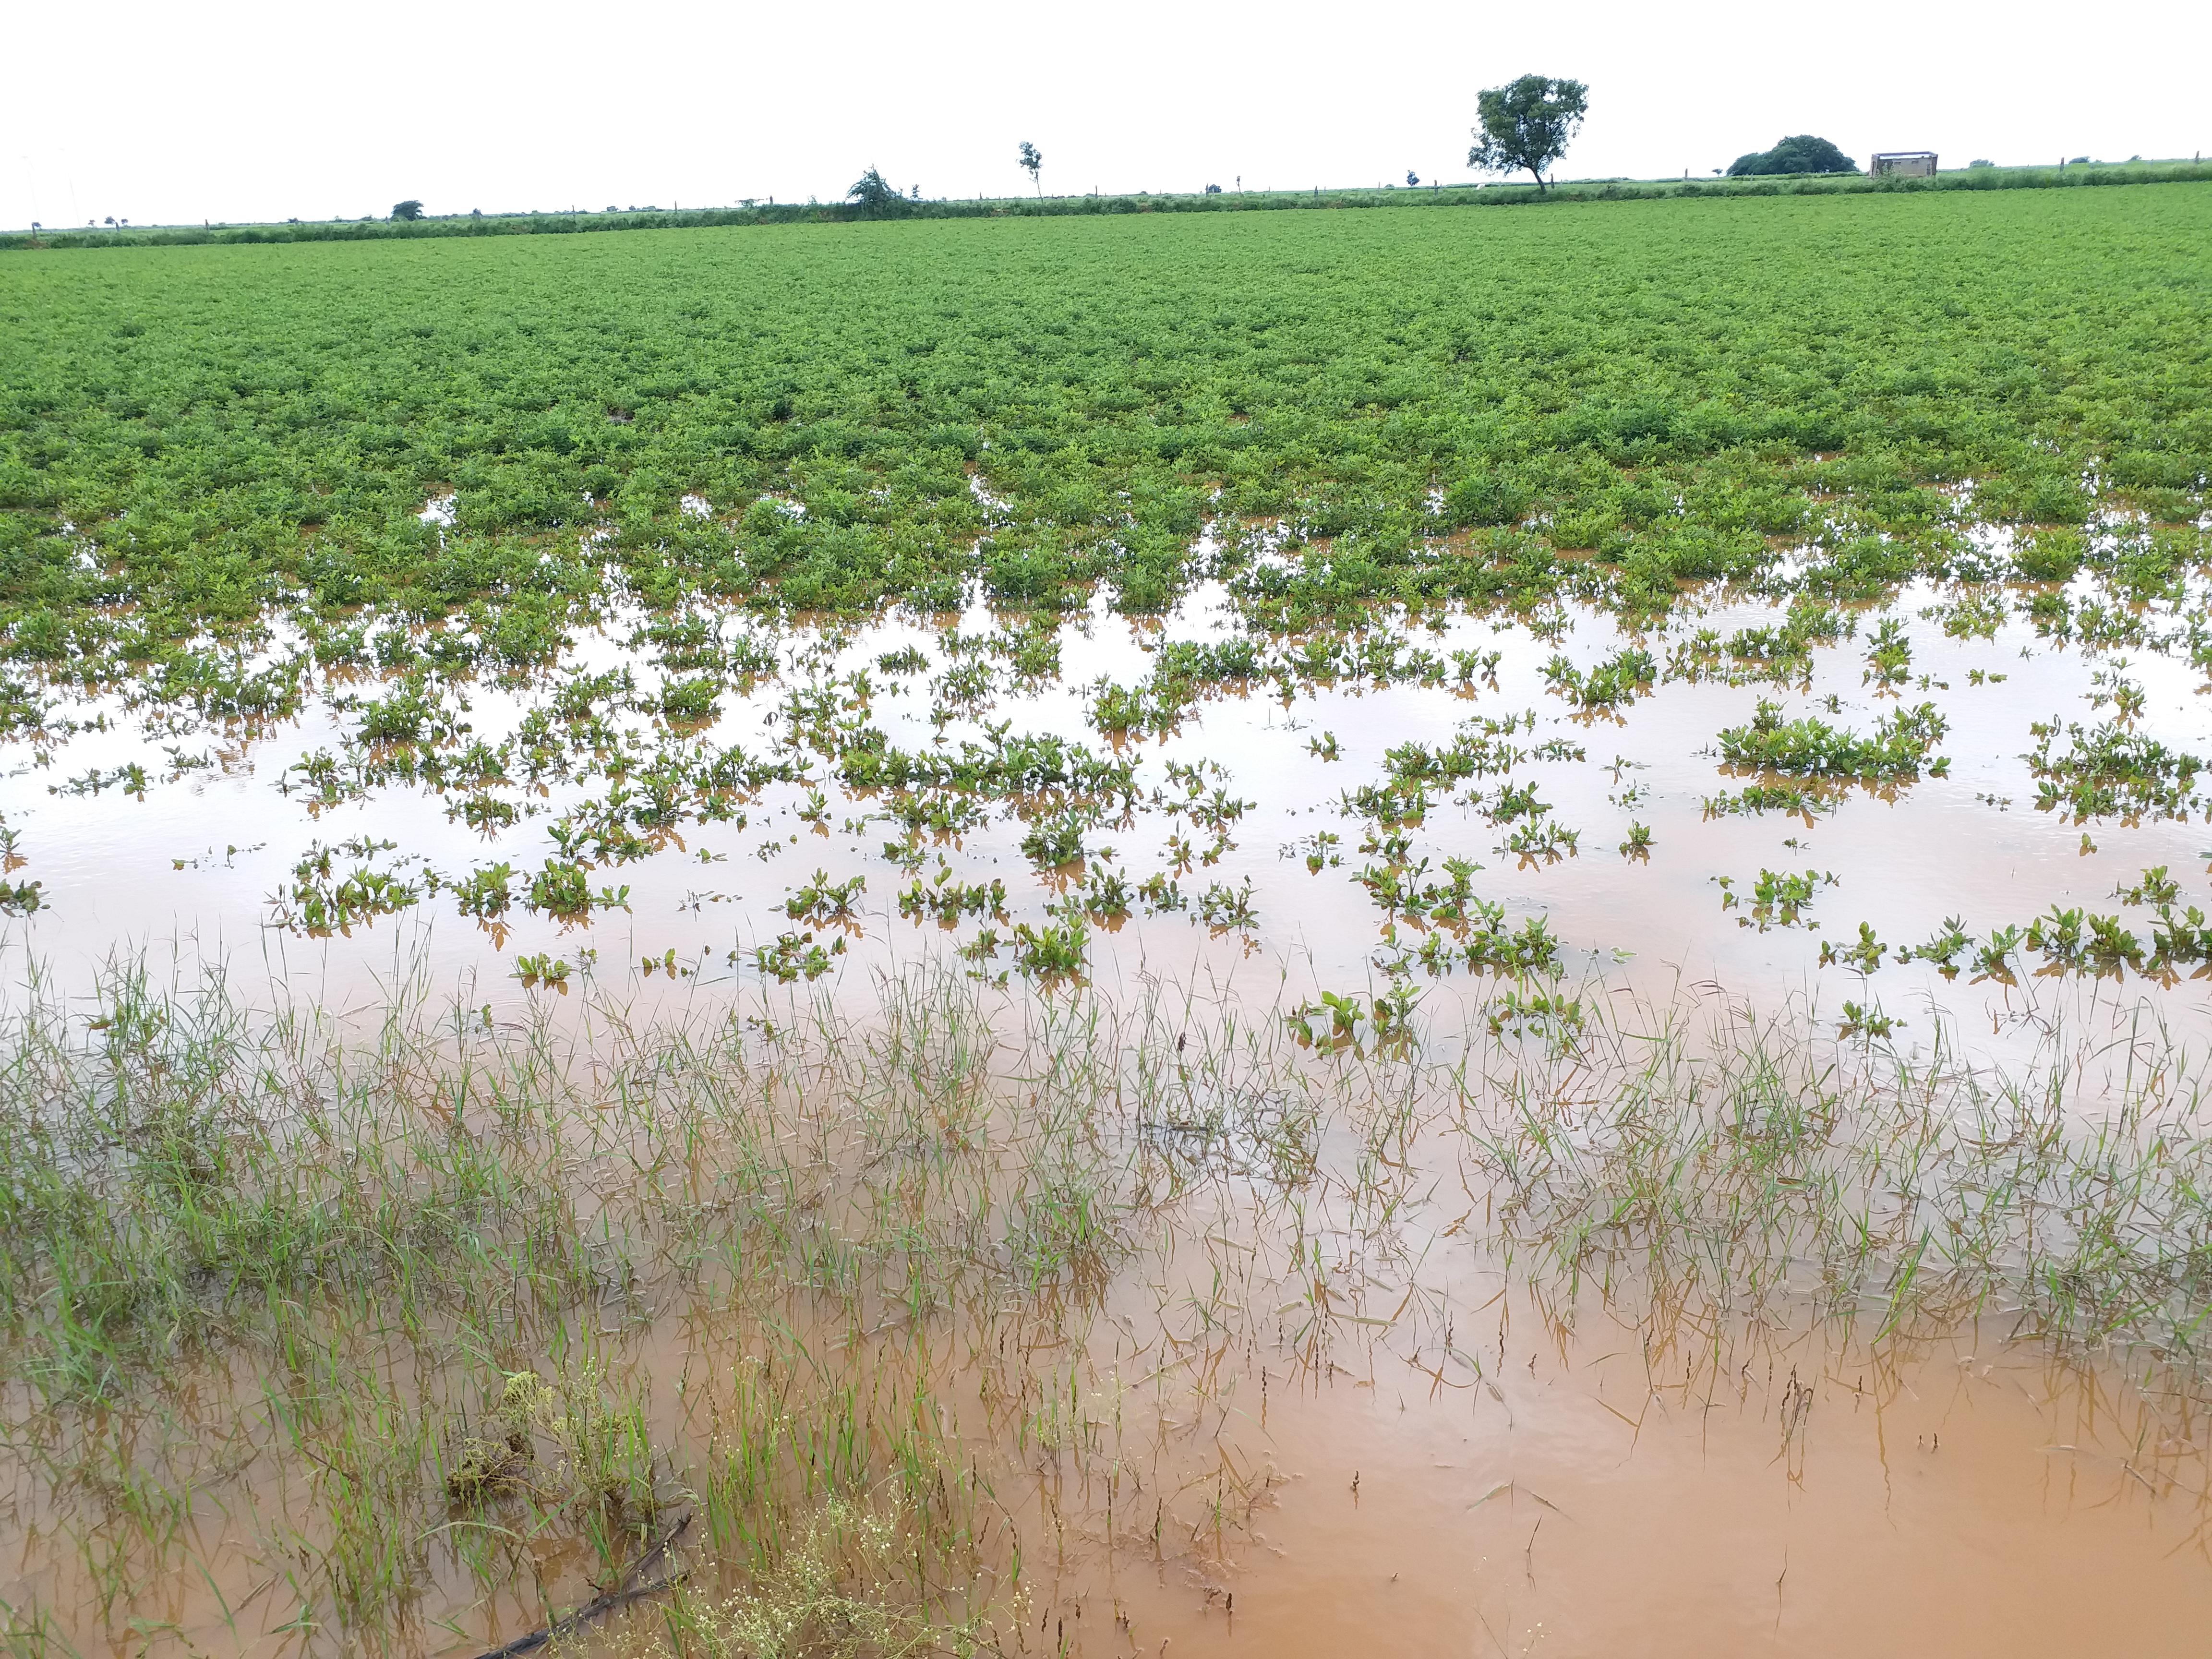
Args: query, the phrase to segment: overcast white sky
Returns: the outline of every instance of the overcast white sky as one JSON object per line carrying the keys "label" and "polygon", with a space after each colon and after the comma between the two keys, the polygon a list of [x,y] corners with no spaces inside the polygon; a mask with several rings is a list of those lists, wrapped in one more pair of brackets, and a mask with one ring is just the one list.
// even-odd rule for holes
{"label": "overcast white sky", "polygon": [[1086,8],[869,0],[842,6],[633,0],[627,6],[403,0],[373,6],[164,0],[0,0],[8,68],[0,106],[0,226],[362,216],[413,196],[434,212],[834,198],[869,164],[930,196],[1025,190],[1014,151],[1025,137],[1042,149],[1046,192],[1373,185],[1406,174],[1462,179],[1477,89],[1532,71],[1588,82],[1592,114],[1559,177],[1704,173],[1791,132],[1826,136],[1862,161],[1875,149],[1935,148],[1949,167],[1981,155],[2005,164],[2212,151],[2212,5],[2200,0],[2081,6],[1939,0],[1905,3],[1580,3],[1494,11],[1455,3],[1323,7],[1296,0],[1135,0]]}

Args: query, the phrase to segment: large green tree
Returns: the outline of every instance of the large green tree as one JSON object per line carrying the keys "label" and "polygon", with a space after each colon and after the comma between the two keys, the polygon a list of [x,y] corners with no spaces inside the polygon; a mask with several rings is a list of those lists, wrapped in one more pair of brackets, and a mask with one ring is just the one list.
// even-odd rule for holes
{"label": "large green tree", "polygon": [[1468,154],[1469,166],[1503,174],[1527,169],[1534,177],[1540,192],[1546,186],[1545,170],[1563,155],[1587,112],[1588,87],[1578,81],[1526,75],[1504,86],[1485,89],[1479,94],[1480,125],[1472,130],[1476,141]]}
{"label": "large green tree", "polygon": [[1807,173],[1857,173],[1856,162],[1831,141],[1811,135],[1797,135],[1782,138],[1769,151],[1749,153],[1741,156],[1728,169],[1729,176]]}
{"label": "large green tree", "polygon": [[878,168],[872,167],[848,189],[847,197],[854,204],[859,216],[872,218],[900,216],[912,211],[912,204],[883,178]]}
{"label": "large green tree", "polygon": [[392,220],[410,222],[418,220],[422,216],[423,205],[420,200],[410,198],[395,204],[390,211]]}

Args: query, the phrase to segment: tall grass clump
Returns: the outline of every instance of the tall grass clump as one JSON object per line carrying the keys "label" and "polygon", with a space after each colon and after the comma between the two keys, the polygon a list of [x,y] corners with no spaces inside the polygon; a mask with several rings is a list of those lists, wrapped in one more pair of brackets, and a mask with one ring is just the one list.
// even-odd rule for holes
{"label": "tall grass clump", "polygon": [[1593,1017],[1556,1048],[1495,1048],[1460,1068],[1455,1122],[1476,1168],[1492,1179],[1498,1248],[1535,1254],[1531,1270],[1675,1310],[1700,1303],[1720,1313],[1776,1310],[1893,1332],[1938,1329],[1993,1313],[2074,1352],[2140,1347],[2195,1372],[2204,1358],[2201,1327],[2212,1302],[2212,1156],[2200,1085],[2189,1054],[2147,1016],[2100,1039],[2052,1025],[2031,1063],[2008,1073],[1966,1063],[1947,1026],[1917,1058],[1881,1044],[1824,1039],[1799,1011],[1761,1016],[1724,1004],[1701,1024],[1680,1008],[1644,1004],[1620,1017]]}

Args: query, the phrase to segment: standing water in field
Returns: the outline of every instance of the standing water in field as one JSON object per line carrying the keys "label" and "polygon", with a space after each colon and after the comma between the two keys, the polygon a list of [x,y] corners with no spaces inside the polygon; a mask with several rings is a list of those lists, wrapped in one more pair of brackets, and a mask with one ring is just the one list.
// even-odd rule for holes
{"label": "standing water in field", "polygon": [[1539,1015],[1413,1042],[1349,1019],[1306,1042],[1275,1006],[1217,990],[1004,999],[948,963],[884,981],[872,1012],[780,988],[641,1017],[601,995],[519,1022],[425,1000],[353,1024],[111,981],[95,1021],[52,1003],[23,1009],[3,1094],[16,1249],[33,1238],[65,1320],[22,1305],[8,1478],[21,1530],[9,1598],[27,1642],[126,1618],[201,1645],[487,1650],[626,1585],[655,1601],[603,1639],[750,1654],[773,1630],[872,1645],[1133,1653],[1248,1642],[1318,1655],[1385,1618],[1410,1646],[1616,1644],[1659,1625],[1796,1651],[1853,1653],[1870,1641],[2160,1632],[2202,1611],[2205,1465],[2191,1357],[2212,1174],[2174,1054],[2056,1044],[2006,1085],[1896,1058],[1724,1002],[1602,1000],[1562,1034]]}
{"label": "standing water in field", "polygon": [[2202,1066],[2212,924],[2202,191],[2178,186],[1992,198],[1634,204],[1468,220],[830,227],[509,245],[105,252],[100,298],[68,264],[20,264],[0,479],[4,961],[0,1112],[5,1629],[24,1652],[486,1653],[528,1637],[700,1654],[1339,1652],[1387,1627],[1407,1651],[2164,1648],[2212,1602],[2199,1331],[2212,1294]]}

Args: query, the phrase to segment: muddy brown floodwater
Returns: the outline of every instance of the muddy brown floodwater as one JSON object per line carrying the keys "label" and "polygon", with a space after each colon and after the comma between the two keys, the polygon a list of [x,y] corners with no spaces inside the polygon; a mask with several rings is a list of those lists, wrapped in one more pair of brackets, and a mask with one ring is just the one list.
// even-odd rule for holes
{"label": "muddy brown floodwater", "polygon": [[1540,1335],[1525,1362],[1508,1345],[1495,1386],[1439,1390],[1402,1360],[1303,1392],[1271,1394],[1266,1432],[1245,1425],[1235,1445],[1249,1483],[1273,1485],[1244,1538],[1223,1555],[1077,1577],[1057,1601],[1087,1595],[1090,1622],[1109,1599],[1133,1620],[1123,1640],[1085,1632],[1085,1652],[1231,1651],[1319,1655],[1374,1648],[1436,1654],[2018,1652],[2163,1649],[2211,1613],[2202,1452],[2111,1370],[2054,1369],[1988,1330],[1876,1365],[1840,1356],[1717,1378],[1696,1362],[1648,1371],[1636,1331],[1615,1328],[1556,1342]]}
{"label": "muddy brown floodwater", "polygon": [[[12,879],[43,884],[4,937],[15,1353],[0,1385],[0,1627],[21,1653],[482,1653],[623,1584],[643,1541],[687,1514],[678,1583],[577,1638],[611,1653],[672,1642],[705,1654],[929,1649],[1109,1655],[2187,1652],[2212,1614],[2212,1470],[2195,1338],[2212,1296],[2212,1156],[2197,1097],[2212,933],[2172,933],[2212,891],[2194,757],[2212,751],[2202,672],[2169,640],[2087,649],[2038,629],[2019,594],[1927,587],[1796,637],[1786,672],[1741,642],[1786,613],[1732,598],[1638,634],[1593,612],[1443,619],[1403,632],[1436,672],[1205,681],[1176,720],[1102,732],[1108,691],[1147,685],[1164,645],[1240,637],[1218,590],[1155,626],[1093,611],[1042,647],[990,617],[793,633],[695,726],[655,714],[655,668],[616,623],[579,641],[562,682],[631,670],[642,690],[559,705],[599,735],[525,780],[557,693],[539,684],[444,685],[418,747],[362,738],[363,706],[397,681],[330,679],[296,722],[185,732],[125,704],[79,708],[0,780]],[[974,758],[1026,738],[1079,744],[1123,781],[1094,811],[1071,789],[860,788],[839,769],[859,750]],[[1863,738],[1927,704],[1941,735],[1892,776],[1728,766],[1722,733],[1814,719]],[[651,795],[655,766],[734,755],[762,765],[703,809]],[[1486,757],[1405,805],[1408,744]],[[525,902],[536,873],[574,860],[589,907]],[[1611,703],[1571,690],[1639,650],[1651,671]],[[2049,757],[2096,742],[2134,771],[2065,774]],[[466,915],[455,894],[499,866],[514,902]],[[1073,927],[1079,972],[1023,953]],[[420,762],[497,748],[465,782]],[[356,908],[327,927],[307,907],[348,890]],[[912,1607],[879,1600],[912,1560]]]}
{"label": "muddy brown floodwater", "polygon": [[[1176,1360],[1127,1352],[1111,1316],[1080,1358],[1061,1354],[1075,1430],[1109,1455],[1010,1444],[972,1370],[940,1389],[950,1442],[963,1458],[1000,1466],[998,1499],[1033,1552],[1022,1564],[1026,1600],[1006,1650],[1095,1655],[1254,1652],[1316,1656],[1376,1647],[1405,1653],[1766,1653],[2166,1651],[2212,1613],[2212,1516],[2198,1415],[2109,1363],[2060,1364],[2003,1321],[1881,1352],[1771,1331],[1670,1352],[1592,1307],[1563,1327],[1560,1310],[1503,1290],[1463,1314],[1483,1322],[1479,1375],[1381,1339],[1302,1376],[1296,1352],[1266,1341]],[[128,1597],[139,1632],[86,1651],[138,1652],[148,1633],[173,1632],[181,1650],[295,1651],[295,1603],[273,1606],[265,1540],[303,1498],[273,1472],[185,1534],[210,1572],[167,1572]],[[488,1594],[451,1562],[399,1632],[428,1652],[470,1653],[533,1628],[549,1595],[580,1603],[592,1594],[590,1551],[545,1544],[511,1590]],[[702,1374],[745,1370],[747,1356],[692,1320],[617,1349],[617,1366],[661,1379],[652,1433],[666,1444],[698,1434]],[[18,1576],[9,1595],[62,1606],[93,1589],[67,1568]],[[618,1650],[656,1622],[642,1613],[599,1638]]]}

